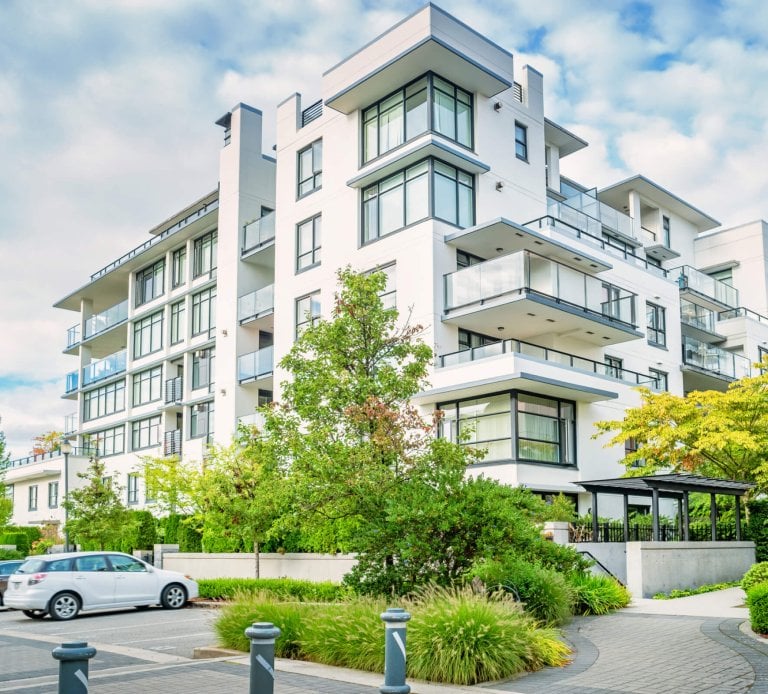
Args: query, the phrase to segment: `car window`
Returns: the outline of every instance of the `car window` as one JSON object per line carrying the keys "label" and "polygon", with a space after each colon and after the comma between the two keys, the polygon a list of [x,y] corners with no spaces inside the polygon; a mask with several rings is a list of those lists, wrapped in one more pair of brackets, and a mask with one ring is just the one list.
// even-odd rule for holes
{"label": "car window", "polygon": [[19,561],[9,561],[7,562],[0,562],[0,574],[8,574],[13,572],[25,562]]}
{"label": "car window", "polygon": [[47,565],[45,569],[48,572],[63,572],[72,570],[72,561],[71,557],[66,559],[62,559],[50,561]]}
{"label": "car window", "polygon": [[109,559],[114,571],[121,572],[146,572],[147,570],[145,565],[136,559],[128,556],[118,555],[108,555]]}
{"label": "car window", "polygon": [[101,555],[93,555],[89,556],[79,557],[75,559],[75,571],[92,572],[96,572],[100,571],[105,572],[110,570],[105,556]]}
{"label": "car window", "polygon": [[17,573],[28,574],[41,572],[45,570],[46,562],[43,560],[37,559],[33,559],[25,562],[17,569]]}

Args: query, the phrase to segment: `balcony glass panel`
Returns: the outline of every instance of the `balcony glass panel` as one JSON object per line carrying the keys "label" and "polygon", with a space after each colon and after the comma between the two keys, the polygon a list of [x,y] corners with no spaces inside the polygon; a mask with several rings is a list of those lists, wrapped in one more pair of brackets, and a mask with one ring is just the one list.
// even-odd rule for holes
{"label": "balcony glass panel", "polygon": [[273,371],[273,347],[269,346],[248,354],[238,357],[238,379],[240,382],[257,379],[266,375]]}
{"label": "balcony glass panel", "polygon": [[696,367],[732,378],[739,379],[750,375],[750,363],[747,358],[727,351],[715,346],[687,337],[683,337],[683,362],[688,365]]}
{"label": "balcony glass panel", "polygon": [[632,218],[599,201],[593,196],[587,193],[580,193],[567,199],[563,204],[581,212],[599,222],[600,225],[620,233],[624,236],[636,239]]}
{"label": "balcony glass panel", "polygon": [[485,301],[512,292],[531,291],[635,327],[635,303],[636,295],[626,290],[538,255],[522,251],[470,266],[445,276],[446,310]]}
{"label": "balcony glass panel", "polygon": [[270,285],[261,289],[239,297],[238,302],[238,320],[243,321],[263,313],[273,311],[274,307],[274,285]]}
{"label": "balcony glass panel", "polygon": [[713,299],[723,304],[734,307],[738,307],[739,303],[737,289],[693,268],[689,266],[682,266],[671,271],[673,277],[677,275],[679,285],[681,289],[690,289]]}
{"label": "balcony glass panel", "polygon": [[125,371],[126,367],[126,351],[124,350],[92,363],[83,368],[83,385],[87,385],[94,382],[113,376]]}
{"label": "balcony glass panel", "polygon": [[244,227],[244,234],[242,252],[246,252],[264,245],[275,238],[275,220],[274,211],[258,219],[251,222]]}
{"label": "balcony glass panel", "polygon": [[681,319],[683,323],[714,334],[715,330],[716,316],[714,312],[696,304],[683,300],[681,303]]}
{"label": "balcony glass panel", "polygon": [[743,317],[749,318],[760,323],[768,324],[768,317],[764,316],[744,307],[739,307],[720,312],[717,316],[718,320],[727,320],[732,318]]}
{"label": "balcony glass panel", "polygon": [[122,302],[113,306],[106,310],[87,319],[85,325],[85,338],[91,337],[127,320],[128,308],[128,302],[127,299]]}
{"label": "balcony glass panel", "polygon": [[79,381],[79,376],[78,371],[74,371],[66,374],[66,381],[65,392],[70,393],[75,391],[78,389]]}
{"label": "balcony glass panel", "polygon": [[76,345],[80,342],[80,324],[76,324],[68,329],[67,334],[67,349],[68,349]]}
{"label": "balcony glass panel", "polygon": [[77,413],[73,413],[65,416],[64,425],[64,434],[70,434],[76,432],[78,424],[78,418]]}

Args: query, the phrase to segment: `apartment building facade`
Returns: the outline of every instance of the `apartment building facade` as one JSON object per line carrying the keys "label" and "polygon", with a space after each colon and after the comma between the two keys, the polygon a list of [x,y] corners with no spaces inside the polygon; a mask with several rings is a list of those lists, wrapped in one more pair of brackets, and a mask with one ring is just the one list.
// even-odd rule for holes
{"label": "apartment building facade", "polygon": [[[414,400],[426,412],[438,408],[445,413],[438,433],[487,450],[485,459],[470,471],[547,495],[562,491],[573,496],[585,512],[590,502],[577,481],[620,476],[623,452],[592,438],[594,421],[621,417],[625,408],[638,404],[637,385],[680,394],[696,389],[719,388],[748,373],[768,345],[765,222],[723,230],[715,219],[641,175],[598,191],[564,176],[568,157],[588,144],[544,115],[544,77],[531,66],[517,67],[513,55],[434,5],[427,5],[321,75],[321,101],[305,105],[296,93],[277,106],[275,159],[261,155],[262,113],[241,103],[217,122],[225,129],[217,190],[152,230],[152,239],[91,276],[91,281],[55,304],[79,314],[65,349],[79,360],[64,393],[77,409],[66,428],[74,443],[69,479],[97,453],[134,505],[148,502],[137,468],[141,455],[177,455],[200,461],[209,442],[228,443],[239,421],[252,417],[255,407],[276,398],[284,374],[275,366],[305,325],[330,314],[339,267],[387,273],[384,301],[399,308],[401,319],[422,325],[435,356],[429,387]],[[15,461],[6,471],[6,483],[13,488],[16,522],[38,523],[61,518],[57,503],[39,511],[44,490],[61,483],[61,455],[42,461]]]}

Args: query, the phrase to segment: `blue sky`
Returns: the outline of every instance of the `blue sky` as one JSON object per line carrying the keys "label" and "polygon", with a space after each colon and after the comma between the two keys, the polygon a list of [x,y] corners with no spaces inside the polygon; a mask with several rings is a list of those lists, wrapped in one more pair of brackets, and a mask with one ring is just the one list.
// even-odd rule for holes
{"label": "blue sky", "polygon": [[[282,0],[278,2],[231,0],[3,0],[0,4],[0,327],[0,425],[15,456],[27,455],[34,435],[61,426],[74,403],[61,400],[65,373],[76,368],[75,359],[60,354],[76,314],[51,309],[52,303],[88,280],[89,274],[145,240],[148,229],[215,187],[222,132],[212,123],[240,100],[265,111],[265,149],[274,142],[273,106],[297,90],[310,102],[318,98],[320,73],[423,4],[406,0]],[[768,217],[768,42],[768,4],[762,0],[658,0],[651,2],[612,0],[476,0],[471,3],[446,0],[437,4],[515,54],[517,68],[528,62],[544,74],[546,114],[588,141],[590,147],[563,162],[566,175],[599,187],[641,172],[728,225]]]}

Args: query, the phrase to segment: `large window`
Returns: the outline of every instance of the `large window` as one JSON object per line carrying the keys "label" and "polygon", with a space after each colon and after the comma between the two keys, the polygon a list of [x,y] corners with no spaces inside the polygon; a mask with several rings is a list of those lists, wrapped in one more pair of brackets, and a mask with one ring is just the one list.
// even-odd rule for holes
{"label": "large window", "polygon": [[474,222],[474,177],[470,174],[435,159],[427,159],[396,173],[364,189],[362,194],[363,216],[363,244],[384,236],[417,222],[433,216],[461,227],[471,226]]}
{"label": "large window", "polygon": [[161,349],[163,345],[163,314],[161,310],[134,323],[133,358],[136,359]]}
{"label": "large window", "polygon": [[191,438],[198,438],[213,433],[214,404],[212,401],[197,404],[191,407],[190,418],[190,434]]}
{"label": "large window", "polygon": [[142,270],[136,274],[136,292],[135,305],[139,306],[163,294],[164,292],[164,282],[165,260],[163,259],[158,261],[151,266]]}
{"label": "large window", "polygon": [[185,339],[185,304],[183,300],[171,305],[170,316],[170,345],[177,344]]}
{"label": "large window", "polygon": [[122,453],[124,450],[124,425],[119,426],[97,432],[88,433],[83,435],[83,451],[85,455],[101,457]]}
{"label": "large window", "polygon": [[515,124],[515,149],[516,157],[521,160],[528,161],[528,148],[527,127],[524,125],[516,121]]}
{"label": "large window", "polygon": [[320,263],[321,241],[321,215],[316,216],[297,225],[297,257],[296,268],[297,272],[310,268]]}
{"label": "large window", "polygon": [[160,432],[161,418],[159,415],[136,421],[132,423],[132,451],[159,445],[160,441]]}
{"label": "large window", "polygon": [[321,313],[320,300],[320,292],[316,292],[300,298],[296,299],[296,314],[295,318],[296,332],[296,339],[309,327],[315,324],[320,318]]}
{"label": "large window", "polygon": [[83,420],[87,421],[118,412],[125,409],[125,380],[121,380],[86,392],[83,395]]}
{"label": "large window", "polygon": [[317,140],[309,146],[302,150],[298,154],[298,196],[301,197],[308,194],[313,191],[319,189],[322,185],[322,140]]}
{"label": "large window", "polygon": [[193,256],[193,277],[198,277],[205,274],[211,273],[217,268],[217,232],[213,231],[199,238],[194,241]]}
{"label": "large window", "polygon": [[647,337],[649,344],[664,347],[666,344],[666,329],[665,308],[648,302],[646,306],[647,328]]}
{"label": "large window", "polygon": [[173,252],[172,257],[172,289],[180,286],[185,282],[186,270],[186,247],[182,247]]}
{"label": "large window", "polygon": [[208,387],[215,382],[215,353],[213,349],[205,349],[194,352],[192,366],[192,390]]}
{"label": "large window", "polygon": [[132,405],[137,406],[152,402],[157,401],[161,398],[162,378],[162,366],[158,366],[138,373],[133,376],[133,392]]}
{"label": "large window", "polygon": [[473,101],[470,93],[433,74],[429,73],[402,88],[363,111],[363,161],[367,162],[427,131],[433,131],[470,149],[473,145]]}
{"label": "large window", "polygon": [[215,307],[216,305],[216,288],[212,287],[192,296],[192,335],[194,336],[209,331],[215,327],[216,321]]}
{"label": "large window", "polygon": [[444,413],[440,428],[441,435],[485,451],[484,462],[507,460],[564,465],[576,465],[575,440],[575,403],[514,391],[474,399],[442,404],[438,406]]}

